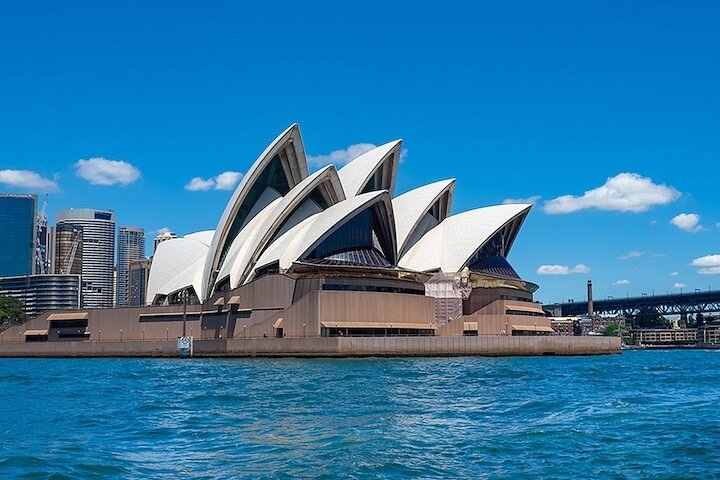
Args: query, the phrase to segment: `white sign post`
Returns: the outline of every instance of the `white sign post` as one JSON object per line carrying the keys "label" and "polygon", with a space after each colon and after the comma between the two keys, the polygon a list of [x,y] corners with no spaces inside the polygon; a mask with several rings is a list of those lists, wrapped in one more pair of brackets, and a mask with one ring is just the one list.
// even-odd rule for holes
{"label": "white sign post", "polygon": [[193,336],[182,336],[177,338],[177,347],[181,358],[187,358],[193,356]]}

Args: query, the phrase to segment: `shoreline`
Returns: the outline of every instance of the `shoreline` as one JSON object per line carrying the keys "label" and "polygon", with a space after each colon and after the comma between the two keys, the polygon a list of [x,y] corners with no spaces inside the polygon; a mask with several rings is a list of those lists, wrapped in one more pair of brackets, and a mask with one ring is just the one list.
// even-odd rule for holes
{"label": "shoreline", "polygon": [[[194,340],[193,358],[220,357],[422,357],[497,356],[564,356],[620,354],[622,350],[619,337],[571,337],[549,336],[542,337],[506,336],[470,336],[428,337],[330,337]],[[0,343],[0,358],[19,357],[64,358],[97,357],[179,357],[176,340],[144,341],[84,341],[52,342],[12,342]]]}

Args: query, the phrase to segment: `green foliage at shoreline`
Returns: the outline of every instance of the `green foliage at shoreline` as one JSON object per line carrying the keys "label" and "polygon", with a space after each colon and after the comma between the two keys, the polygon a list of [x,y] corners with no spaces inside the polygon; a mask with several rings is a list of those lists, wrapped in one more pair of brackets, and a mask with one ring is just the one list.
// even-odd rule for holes
{"label": "green foliage at shoreline", "polygon": [[27,320],[27,316],[23,311],[22,304],[19,300],[13,297],[4,296],[0,295],[0,325],[7,324],[23,323]]}

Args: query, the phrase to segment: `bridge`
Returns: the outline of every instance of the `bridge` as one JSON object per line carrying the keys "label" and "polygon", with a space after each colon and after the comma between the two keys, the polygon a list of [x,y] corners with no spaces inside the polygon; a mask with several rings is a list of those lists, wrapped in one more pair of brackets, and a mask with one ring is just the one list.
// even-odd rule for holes
{"label": "bridge", "polygon": [[[692,293],[684,293],[620,298],[616,299],[611,297],[606,300],[593,300],[593,311],[597,314],[615,315],[620,314],[629,319],[656,314],[664,316],[671,315],[680,315],[684,320],[690,315],[720,312],[720,290],[702,292],[697,290]],[[589,313],[587,301],[544,305],[545,309],[551,311],[556,316],[575,316]]]}

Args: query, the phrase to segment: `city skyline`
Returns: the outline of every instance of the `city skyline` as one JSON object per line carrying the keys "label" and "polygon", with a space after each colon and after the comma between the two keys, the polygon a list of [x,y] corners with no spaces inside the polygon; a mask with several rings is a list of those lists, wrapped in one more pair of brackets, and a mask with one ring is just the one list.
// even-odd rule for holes
{"label": "city skyline", "polygon": [[[140,225],[152,238],[167,227],[180,235],[216,227],[203,221],[218,216],[244,172],[276,132],[297,121],[302,126],[312,171],[328,163],[342,164],[371,147],[402,137],[405,145],[397,194],[438,178],[458,178],[454,213],[514,198],[535,203],[511,259],[521,276],[541,285],[536,297],[546,303],[584,298],[585,280],[593,278],[598,298],[720,287],[720,218],[706,166],[715,162],[720,146],[716,133],[719,98],[713,94],[718,43],[710,17],[688,5],[659,5],[650,14],[635,4],[616,11],[590,5],[524,5],[521,16],[504,6],[469,6],[462,15],[450,13],[431,26],[423,12],[388,9],[382,19],[370,14],[371,6],[352,21],[329,11],[318,18],[312,8],[280,22],[275,43],[257,42],[271,18],[259,9],[198,12],[188,4],[169,11],[160,34],[153,19],[162,12],[149,5],[129,31],[129,12],[88,4],[84,16],[64,19],[62,30],[52,22],[60,14],[51,7],[19,6],[0,21],[4,58],[19,75],[0,79],[5,92],[0,127],[7,133],[0,154],[0,192],[50,194],[49,213],[72,207],[115,209],[119,225]],[[336,35],[325,28],[329,23],[354,33],[370,28],[376,35]],[[217,27],[244,14],[243,31]],[[313,51],[315,56],[288,56],[284,45],[292,43],[298,52]],[[318,35],[288,35],[298,23]],[[398,17],[415,26],[395,35]],[[36,25],[12,21],[17,15],[33,15]],[[38,27],[51,31],[33,43],[22,39],[38,38]],[[479,20],[472,28],[464,20],[470,16]],[[96,42],[78,41],[89,33]],[[165,48],[168,40],[183,48]]]}

